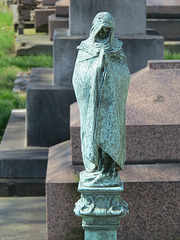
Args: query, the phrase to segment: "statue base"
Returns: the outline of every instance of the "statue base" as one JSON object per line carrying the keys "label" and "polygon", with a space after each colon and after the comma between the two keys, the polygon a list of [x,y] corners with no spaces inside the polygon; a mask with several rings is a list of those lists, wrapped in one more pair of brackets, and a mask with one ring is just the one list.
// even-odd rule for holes
{"label": "statue base", "polygon": [[129,212],[128,208],[128,204],[120,197],[120,192],[123,191],[123,181],[121,181],[121,185],[116,187],[86,187],[82,186],[80,181],[78,188],[78,191],[81,192],[81,197],[75,205],[74,211],[76,215],[82,217],[82,226],[85,231],[85,240],[94,240],[92,239],[101,240],[117,240],[117,230],[120,226],[120,218],[125,217],[128,212]]}

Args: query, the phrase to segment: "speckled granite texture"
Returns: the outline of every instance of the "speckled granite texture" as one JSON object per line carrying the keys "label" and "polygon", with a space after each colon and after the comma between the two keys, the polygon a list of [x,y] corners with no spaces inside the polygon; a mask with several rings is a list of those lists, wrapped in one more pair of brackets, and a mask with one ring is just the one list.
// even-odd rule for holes
{"label": "speckled granite texture", "polygon": [[66,142],[61,144],[51,148],[50,147],[46,181],[46,186],[47,224],[47,240],[79,240],[83,239],[83,233],[81,225],[81,219],[76,216],[73,211],[75,202],[80,198],[80,194],[77,191],[77,187],[79,179],[78,174],[83,168],[83,166],[72,166],[70,159],[70,144]]}
{"label": "speckled granite texture", "polygon": [[[121,225],[118,231],[118,240],[180,240],[180,213],[178,209],[180,209],[180,153],[179,149],[180,143],[180,103],[179,99],[180,89],[180,67],[178,62],[173,62],[150,61],[148,67],[132,75],[128,96],[126,125],[127,129],[127,157],[125,169],[120,172],[120,176],[124,182],[124,190],[122,194],[123,199],[129,204],[130,214],[121,220]],[[79,194],[77,190],[79,178],[79,172],[83,170],[80,147],[80,131],[79,114],[77,104],[71,105],[71,141],[65,142],[50,148],[46,182],[47,210],[47,226],[48,240],[83,240],[83,230],[81,227],[81,219],[76,216],[73,211],[75,202],[80,198]]]}
{"label": "speckled granite texture", "polygon": [[151,61],[148,61],[148,65],[149,69],[180,69],[180,60],[155,60]]}
{"label": "speckled granite texture", "polygon": [[[180,164],[135,164],[131,165],[126,165],[124,170],[119,173],[124,182],[124,190],[122,194],[123,199],[129,204],[130,214],[121,220],[121,226],[118,231],[118,240],[176,240],[180,239],[179,223],[180,213],[178,210],[180,207],[179,195],[180,189]],[[46,182],[47,216],[47,226],[48,240],[83,240],[83,231],[81,227],[81,219],[76,216],[73,211],[75,202],[80,198],[78,191],[77,193],[78,180],[79,182],[78,173],[83,170],[83,165],[72,165],[71,158],[70,142],[68,141],[50,148],[48,165]]]}
{"label": "speckled granite texture", "polygon": [[[180,92],[180,61],[176,60],[172,61],[149,61],[148,66],[147,67],[132,75],[128,94],[126,114],[127,144],[127,154],[126,163],[168,163],[180,162]],[[80,126],[77,102],[71,106],[71,131],[72,153],[72,160],[73,164],[82,164],[82,160],[80,146]]]}

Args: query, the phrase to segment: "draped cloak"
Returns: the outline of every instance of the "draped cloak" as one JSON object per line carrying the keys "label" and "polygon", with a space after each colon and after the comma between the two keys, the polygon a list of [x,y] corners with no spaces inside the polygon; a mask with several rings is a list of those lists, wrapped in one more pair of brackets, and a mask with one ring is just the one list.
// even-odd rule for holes
{"label": "draped cloak", "polygon": [[[73,84],[80,112],[81,132],[81,149],[83,157],[86,158],[96,166],[98,166],[98,159],[97,154],[99,147],[106,153],[123,169],[126,156],[126,130],[125,126],[126,106],[126,102],[130,76],[129,70],[127,66],[126,59],[122,49],[122,42],[114,38],[114,20],[110,14],[105,13],[94,19],[89,38],[81,43],[78,47],[78,53],[73,76]],[[102,27],[108,27],[110,30],[108,39],[100,41],[98,39],[98,34]]]}

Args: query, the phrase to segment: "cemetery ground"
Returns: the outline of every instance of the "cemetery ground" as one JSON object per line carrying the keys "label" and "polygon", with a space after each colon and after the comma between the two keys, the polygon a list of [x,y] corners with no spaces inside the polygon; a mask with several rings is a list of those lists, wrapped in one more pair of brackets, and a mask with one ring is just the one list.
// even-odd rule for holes
{"label": "cemetery ground", "polygon": [[[25,92],[14,93],[13,91],[14,81],[18,72],[30,72],[30,69],[34,67],[52,67],[52,57],[44,55],[38,56],[30,56],[16,57],[14,49],[15,45],[15,35],[12,22],[13,18],[11,11],[0,4],[0,143],[12,109],[18,109],[25,108],[26,104],[26,96]],[[0,220],[0,239],[9,240],[21,239],[26,240],[27,239],[36,240],[34,239],[44,240],[46,235],[45,214],[45,197],[38,197],[8,198],[0,197],[0,204],[1,213]]]}
{"label": "cemetery ground", "polygon": [[25,108],[26,102],[26,96],[25,92],[18,93],[14,93],[12,90],[14,85],[14,81],[18,72],[29,72],[34,67],[52,67],[52,56],[41,55],[37,56],[15,56],[15,50],[14,52],[15,42],[15,33],[13,27],[13,22],[12,24],[13,17],[11,11],[4,6],[0,5],[0,142],[1,140],[12,109],[20,109]]}

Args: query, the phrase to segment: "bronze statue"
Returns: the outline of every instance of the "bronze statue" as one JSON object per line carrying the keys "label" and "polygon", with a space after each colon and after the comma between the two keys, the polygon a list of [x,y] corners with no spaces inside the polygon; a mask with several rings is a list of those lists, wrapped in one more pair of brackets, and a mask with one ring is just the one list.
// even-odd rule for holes
{"label": "bronze statue", "polygon": [[85,171],[80,173],[80,182],[86,186],[115,186],[120,184],[120,180],[118,170],[123,169],[126,156],[126,129],[125,125],[126,109],[126,102],[130,76],[122,46],[122,42],[114,37],[114,20],[110,13],[104,12],[100,12],[95,16],[90,33],[89,38],[81,43],[78,47],[78,54],[75,66],[73,78],[73,84],[80,112],[81,130],[81,147]]}

